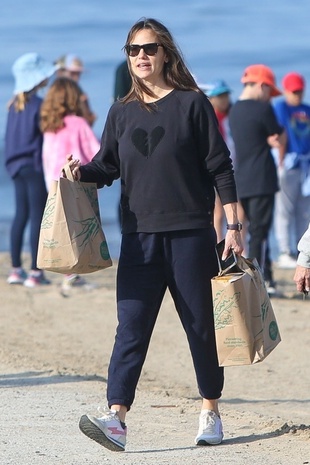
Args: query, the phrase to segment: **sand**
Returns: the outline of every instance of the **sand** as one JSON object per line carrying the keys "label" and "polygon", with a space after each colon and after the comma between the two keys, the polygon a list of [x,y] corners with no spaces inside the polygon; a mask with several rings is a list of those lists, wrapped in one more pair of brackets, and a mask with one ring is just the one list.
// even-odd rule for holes
{"label": "sand", "polygon": [[[6,279],[10,266],[8,253],[1,253],[0,258],[0,341],[0,393],[1,397],[0,444],[0,465],[71,464],[99,465],[103,463],[134,465],[146,464],[193,465],[201,464],[246,465],[298,465],[310,463],[310,377],[309,373],[310,319],[310,300],[304,301],[295,291],[292,271],[275,270],[281,296],[272,299],[283,342],[261,363],[250,366],[225,368],[225,387],[220,405],[225,437],[221,446],[197,447],[193,442],[197,431],[200,402],[186,339],[178,319],[170,296],[166,295],[153,336],[133,407],[127,417],[128,435],[126,452],[116,453],[108,451],[82,434],[78,427],[79,417],[86,413],[96,414],[97,405],[104,405],[108,362],[114,339],[116,323],[115,300],[115,280],[116,266],[88,276],[89,281],[97,285],[96,289],[89,291],[75,289],[64,296],[60,291],[61,274],[47,273],[52,285],[34,289],[7,285]],[[25,256],[25,263],[29,265],[29,257]]]}

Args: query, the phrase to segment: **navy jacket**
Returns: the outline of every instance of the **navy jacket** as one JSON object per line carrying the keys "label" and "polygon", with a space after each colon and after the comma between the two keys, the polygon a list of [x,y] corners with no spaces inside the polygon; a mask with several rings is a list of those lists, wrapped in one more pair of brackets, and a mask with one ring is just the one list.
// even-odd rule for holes
{"label": "navy jacket", "polygon": [[39,127],[40,115],[40,108],[43,100],[34,94],[27,103],[23,111],[16,112],[13,104],[10,106],[7,119],[5,138],[5,165],[11,177],[14,178],[20,169],[26,165],[32,165],[36,171],[42,171],[42,151],[43,137]]}

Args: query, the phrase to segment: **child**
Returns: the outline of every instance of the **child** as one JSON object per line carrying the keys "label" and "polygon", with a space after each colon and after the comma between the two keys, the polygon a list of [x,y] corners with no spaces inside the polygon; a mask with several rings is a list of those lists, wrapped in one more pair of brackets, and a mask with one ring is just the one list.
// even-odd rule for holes
{"label": "child", "polygon": [[[38,269],[36,264],[38,243],[41,221],[47,196],[44,180],[42,164],[42,146],[43,138],[39,125],[39,116],[42,99],[36,95],[37,91],[48,84],[48,78],[54,74],[56,68],[53,64],[46,61],[36,53],[27,53],[18,58],[13,65],[12,70],[15,80],[14,98],[9,102],[5,139],[5,162],[6,168],[14,183],[16,208],[10,236],[12,269],[7,281],[10,284],[23,284],[29,288],[51,283],[45,277],[42,271]],[[25,228],[30,219],[31,270],[28,277],[22,266],[21,257]]]}
{"label": "child", "polygon": [[279,251],[277,266],[284,269],[295,269],[296,263],[297,245],[309,222],[310,214],[310,105],[304,102],[306,82],[305,77],[295,72],[289,72],[283,77],[282,84],[285,98],[275,103],[274,108],[278,122],[284,127],[287,133],[287,142],[282,151],[275,154],[278,168],[279,185],[280,189],[276,195],[275,214],[275,230]]}
{"label": "child", "polygon": [[[83,110],[81,107],[81,99],[82,91],[78,84],[74,80],[64,77],[58,77],[53,83],[49,89],[41,109],[41,129],[44,135],[43,150],[43,161],[44,175],[47,189],[49,190],[52,181],[59,179],[62,171],[62,167],[66,164],[68,155],[72,154],[84,164],[90,161],[99,149],[99,142],[89,125],[83,116]],[[63,290],[67,290],[70,286],[89,286],[85,280],[76,274],[72,274],[65,277],[63,284]]]}
{"label": "child", "polygon": [[267,289],[269,295],[276,295],[276,284],[273,278],[273,271],[269,252],[268,239],[273,219],[275,194],[278,190],[277,172],[271,149],[284,147],[286,140],[286,134],[282,126],[278,123],[273,109],[270,103],[272,98],[281,95],[281,91],[277,88],[274,73],[270,68],[262,64],[255,64],[247,67],[244,71],[241,80],[244,86],[238,100],[232,107],[229,113],[229,121],[236,152],[235,175],[238,195],[248,221],[249,240],[248,245],[248,253],[250,257],[255,257],[263,270]]}

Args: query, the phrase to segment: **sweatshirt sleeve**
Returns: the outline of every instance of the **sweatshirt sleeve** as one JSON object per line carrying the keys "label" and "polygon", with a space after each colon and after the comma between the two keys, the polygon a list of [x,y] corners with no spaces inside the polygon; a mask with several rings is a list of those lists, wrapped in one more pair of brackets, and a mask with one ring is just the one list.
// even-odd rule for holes
{"label": "sweatshirt sleeve", "polygon": [[90,162],[85,165],[80,167],[81,177],[81,182],[96,182],[99,189],[105,185],[110,186],[114,181],[120,177],[120,165],[118,153],[118,144],[116,136],[116,126],[117,114],[115,110],[115,103],[109,111],[106,122],[101,139],[100,149]]}
{"label": "sweatshirt sleeve", "polygon": [[194,117],[196,120],[194,127],[197,127],[195,137],[198,142],[198,149],[204,160],[205,167],[220,197],[222,204],[237,202],[237,196],[232,161],[230,157],[230,153],[224,140],[219,130],[218,123],[213,107],[205,95],[201,95],[200,104],[196,106],[196,113]]}
{"label": "sweatshirt sleeve", "polygon": [[297,264],[304,267],[309,268],[310,268],[310,222],[308,228],[300,240],[298,244],[298,249],[299,253],[297,261]]}
{"label": "sweatshirt sleeve", "polygon": [[99,142],[92,129],[84,119],[81,119],[80,130],[79,132],[81,159],[82,164],[85,164],[91,161],[95,154],[99,151],[100,147]]}

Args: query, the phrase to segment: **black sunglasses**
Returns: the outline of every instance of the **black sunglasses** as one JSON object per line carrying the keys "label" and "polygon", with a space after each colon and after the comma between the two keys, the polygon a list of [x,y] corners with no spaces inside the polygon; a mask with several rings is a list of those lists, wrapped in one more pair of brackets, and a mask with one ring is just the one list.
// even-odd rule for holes
{"label": "black sunglasses", "polygon": [[158,51],[158,47],[163,45],[156,43],[146,43],[148,44],[139,45],[135,44],[125,45],[124,48],[128,56],[135,57],[139,54],[142,48],[146,55],[151,56],[155,56]]}

